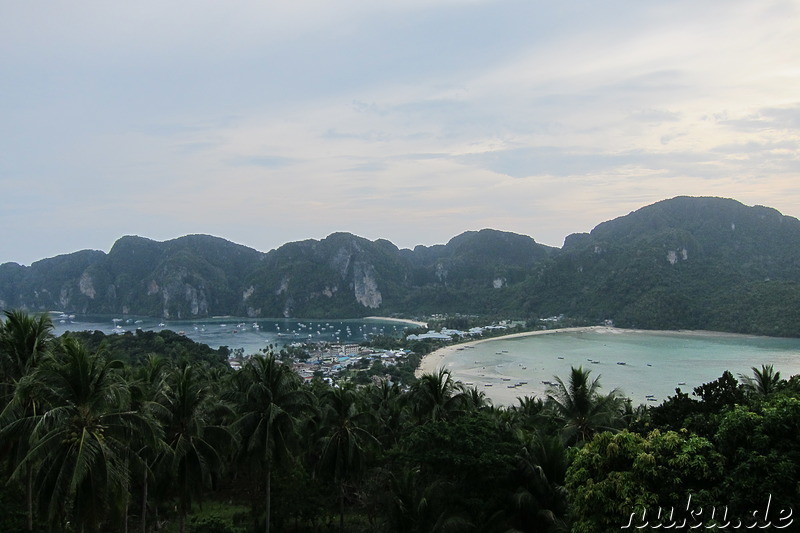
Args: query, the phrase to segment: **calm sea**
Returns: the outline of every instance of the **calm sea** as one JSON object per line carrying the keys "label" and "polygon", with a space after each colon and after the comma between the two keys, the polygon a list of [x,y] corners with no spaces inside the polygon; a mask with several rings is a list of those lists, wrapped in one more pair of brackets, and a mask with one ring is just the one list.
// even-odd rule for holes
{"label": "calm sea", "polygon": [[555,375],[566,381],[572,366],[580,366],[591,371],[591,379],[600,376],[601,391],[606,393],[617,387],[637,405],[642,403],[655,405],[675,393],[676,386],[691,394],[694,387],[716,379],[729,369],[738,379],[738,374],[752,375],[751,367],[771,363],[784,379],[800,372],[800,339],[790,339],[717,334],[628,332],[612,329],[587,332],[566,332],[496,340],[457,351],[445,357],[442,364],[450,370],[455,378],[474,385],[486,393],[496,406],[516,404],[518,397],[545,394],[547,387],[544,381],[555,381]]}
{"label": "calm sea", "polygon": [[[505,339],[501,338],[456,351],[444,358],[442,364],[452,371],[455,378],[478,387],[497,405],[512,405],[522,396],[545,396],[547,386],[544,381],[555,381],[555,375],[567,380],[571,366],[580,366],[591,371],[591,378],[599,376],[603,393],[617,388],[635,403],[656,404],[675,392],[676,386],[691,394],[694,387],[718,378],[726,368],[735,374],[751,375],[751,367],[770,363],[785,377],[800,373],[800,339],[716,334],[637,332],[610,329],[585,332],[564,332]],[[246,355],[257,353],[271,345],[277,348],[296,342],[359,342],[379,334],[400,334],[407,325],[401,322],[373,319],[359,320],[253,319],[222,317],[197,320],[164,321],[145,317],[122,317],[90,316],[62,320],[54,316],[55,332],[59,335],[67,331],[98,330],[107,334],[129,331],[170,329],[214,348],[227,345],[231,350],[242,349]]]}
{"label": "calm sea", "polygon": [[127,331],[134,332],[138,329],[159,331],[165,329],[181,332],[194,341],[206,344],[215,349],[224,345],[233,350],[242,349],[246,355],[258,353],[271,344],[278,349],[287,344],[302,342],[336,342],[357,343],[379,334],[393,335],[402,333],[407,324],[394,321],[373,319],[347,320],[273,319],[249,319],[238,317],[221,317],[198,320],[162,320],[144,317],[78,316],[71,319],[64,319],[54,316],[55,332],[58,336],[67,331],[100,331],[106,334],[123,334]]}

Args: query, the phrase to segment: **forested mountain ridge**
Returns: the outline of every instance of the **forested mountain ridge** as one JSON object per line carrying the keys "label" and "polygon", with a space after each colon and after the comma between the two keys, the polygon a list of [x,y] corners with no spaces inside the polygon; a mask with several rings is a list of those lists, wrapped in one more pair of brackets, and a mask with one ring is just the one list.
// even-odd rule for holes
{"label": "forested mountain ridge", "polygon": [[34,310],[61,310],[72,313],[124,313],[180,318],[226,314],[255,317],[339,317],[394,313],[411,314],[454,312],[536,317],[563,314],[592,321],[611,319],[619,325],[649,328],[699,328],[800,336],[800,221],[763,206],[749,207],[731,199],[679,197],[653,204],[597,226],[589,233],[569,235],[561,250],[536,243],[531,237],[488,229],[463,233],[443,245],[401,250],[387,240],[372,241],[346,233],[335,233],[324,239],[292,242],[265,253],[215,237],[192,235],[164,242],[129,236],[119,239],[109,252],[83,251],[39,261],[27,268],[10,262],[0,266],[0,307]]}
{"label": "forested mountain ridge", "polygon": [[362,316],[380,309],[410,309],[436,286],[461,294],[476,288],[488,292],[512,278],[523,278],[533,264],[557,250],[537,243],[530,237],[492,230],[464,233],[444,245],[401,250],[387,240],[372,241],[346,233],[335,233],[322,240],[309,240],[289,243],[265,253],[207,235],[191,235],[164,242],[133,236],[119,238],[108,254],[97,251],[83,251],[38,261],[27,268],[10,262],[0,266],[0,308],[23,308],[35,311],[54,310],[84,314],[124,313],[179,318],[215,315],[333,317]]}
{"label": "forested mountain ridge", "polygon": [[555,258],[527,288],[524,306],[530,313],[565,313],[597,318],[610,317],[621,327],[715,329],[752,333],[800,335],[800,221],[763,206],[749,207],[730,199],[679,197],[645,207],[630,214],[598,225],[591,233],[570,235]]}

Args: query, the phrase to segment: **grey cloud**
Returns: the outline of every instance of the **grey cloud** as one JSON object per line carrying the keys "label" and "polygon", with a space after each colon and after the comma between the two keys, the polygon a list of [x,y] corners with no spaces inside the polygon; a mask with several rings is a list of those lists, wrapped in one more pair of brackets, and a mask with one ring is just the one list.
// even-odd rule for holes
{"label": "grey cloud", "polygon": [[390,136],[387,132],[370,130],[365,132],[352,132],[342,131],[336,128],[329,128],[320,136],[324,139],[351,139],[368,141],[373,142],[384,142],[390,140]]}
{"label": "grey cloud", "polygon": [[629,118],[633,120],[649,123],[677,122],[681,117],[680,113],[657,109],[643,109],[630,114]]}
{"label": "grey cloud", "polygon": [[377,173],[383,171],[387,169],[387,165],[383,162],[378,160],[374,160],[359,164],[349,168],[342,170],[342,172]]}
{"label": "grey cloud", "polygon": [[664,170],[671,174],[680,175],[696,175],[700,174],[704,177],[713,177],[726,174],[727,171],[704,165],[701,172],[698,165],[716,161],[716,157],[710,154],[689,152],[662,154],[639,151],[632,151],[615,154],[587,153],[556,147],[528,147],[463,156],[456,158],[464,164],[475,165],[516,178],[523,178],[539,175],[551,175],[561,177],[598,174],[606,171],[625,166],[637,166],[657,170]]}
{"label": "grey cloud", "polygon": [[753,141],[745,143],[734,143],[721,145],[711,148],[713,152],[728,154],[749,153],[758,153],[775,150],[800,150],[800,143],[792,140],[785,140],[777,142],[759,142]]}
{"label": "grey cloud", "polygon": [[765,108],[761,109],[756,113],[741,119],[729,119],[725,116],[717,116],[713,117],[723,124],[728,125],[740,131],[761,131],[768,129],[800,130],[800,106],[796,106],[785,108]]}
{"label": "grey cloud", "polygon": [[284,168],[300,162],[302,160],[279,156],[244,156],[242,157],[233,158],[228,161],[233,165],[238,166],[256,166],[274,169]]}
{"label": "grey cloud", "polygon": [[767,108],[761,110],[761,114],[765,116],[771,120],[775,126],[787,129],[800,129],[800,106],[797,106],[789,108]]}

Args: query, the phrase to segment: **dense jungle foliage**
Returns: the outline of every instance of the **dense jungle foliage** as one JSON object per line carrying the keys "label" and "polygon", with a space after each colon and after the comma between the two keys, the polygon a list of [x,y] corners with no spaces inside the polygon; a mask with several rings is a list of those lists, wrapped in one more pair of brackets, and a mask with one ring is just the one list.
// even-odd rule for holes
{"label": "dense jungle foliage", "polygon": [[0,496],[0,531],[249,533],[258,531],[455,532],[616,531],[625,526],[685,521],[674,530],[717,526],[740,517],[742,525],[796,527],[784,513],[800,500],[800,378],[783,379],[773,367],[754,368],[751,376],[725,375],[688,393],[680,391],[656,407],[633,406],[614,392],[601,393],[599,378],[579,367],[557,380],[546,398],[522,398],[511,408],[494,408],[479,390],[457,383],[446,369],[401,383],[380,380],[361,386],[346,383],[334,388],[319,380],[306,382],[272,354],[252,356],[240,371],[173,349],[146,335],[132,335],[118,344],[92,344],[90,336],[53,338],[49,318],[9,310],[0,324]]}

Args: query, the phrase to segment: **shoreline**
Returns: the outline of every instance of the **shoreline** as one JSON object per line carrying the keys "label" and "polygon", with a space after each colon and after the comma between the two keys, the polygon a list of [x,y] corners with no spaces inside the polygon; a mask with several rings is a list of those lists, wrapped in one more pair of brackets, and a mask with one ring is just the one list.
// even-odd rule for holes
{"label": "shoreline", "polygon": [[414,373],[417,378],[426,373],[434,373],[443,366],[442,363],[446,356],[451,355],[461,348],[472,346],[497,340],[501,340],[531,336],[564,333],[599,332],[611,334],[640,333],[682,336],[731,337],[757,338],[757,335],[701,330],[654,330],[619,328],[608,326],[601,326],[588,326],[529,331],[469,341],[463,343],[451,344],[440,348],[424,356]]}
{"label": "shoreline", "polygon": [[369,316],[367,317],[363,317],[363,320],[378,320],[399,322],[404,323],[418,327],[427,327],[427,322],[423,322],[410,319],[395,318],[391,317],[373,316]]}

